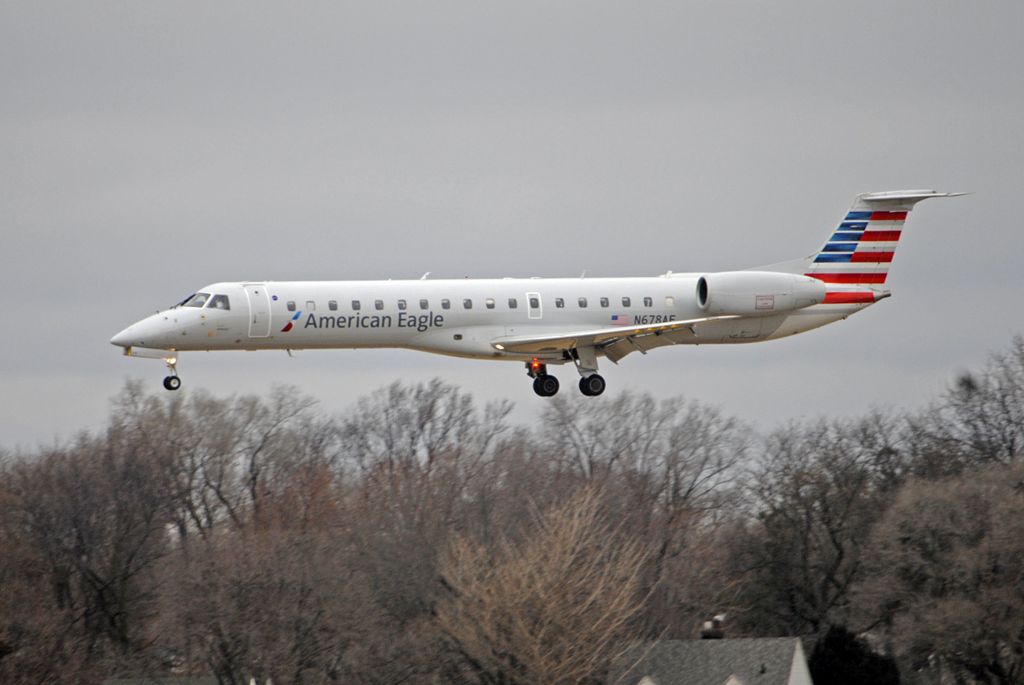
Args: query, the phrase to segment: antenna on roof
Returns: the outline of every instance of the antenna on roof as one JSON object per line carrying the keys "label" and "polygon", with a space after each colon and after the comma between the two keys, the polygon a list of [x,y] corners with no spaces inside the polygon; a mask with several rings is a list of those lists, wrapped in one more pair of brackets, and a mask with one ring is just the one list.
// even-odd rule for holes
{"label": "antenna on roof", "polygon": [[431,272],[427,271],[429,272],[425,272],[421,277],[420,280],[427,280],[427,279]]}

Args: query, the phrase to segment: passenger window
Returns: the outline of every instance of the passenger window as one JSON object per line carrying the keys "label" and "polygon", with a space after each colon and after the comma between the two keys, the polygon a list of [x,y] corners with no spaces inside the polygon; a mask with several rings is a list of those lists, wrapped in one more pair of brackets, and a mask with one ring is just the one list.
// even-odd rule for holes
{"label": "passenger window", "polygon": [[485,301],[485,307],[488,309],[494,309],[495,307],[495,300],[492,298],[486,298]]}
{"label": "passenger window", "polygon": [[473,305],[471,299],[467,298],[462,301],[464,302],[463,303],[464,309],[471,309]]}
{"label": "passenger window", "polygon": [[399,299],[397,303],[398,309],[404,312],[407,308],[407,303],[405,299]]}
{"label": "passenger window", "polygon": [[675,306],[674,299],[674,297],[670,296],[666,296],[665,299],[665,306],[670,308]]}
{"label": "passenger window", "polygon": [[376,299],[374,305],[376,310],[383,310],[384,306],[384,304],[383,300],[378,299],[377,301]]}
{"label": "passenger window", "polygon": [[419,302],[420,309],[423,310],[427,310],[429,307],[429,303],[427,299],[421,299]]}
{"label": "passenger window", "polygon": [[288,311],[292,312],[296,311],[296,303],[293,301],[288,301],[286,306]]}
{"label": "passenger window", "polygon": [[605,297],[601,297],[603,298],[600,298],[600,306],[606,309],[609,305],[609,298]]}
{"label": "passenger window", "polygon": [[557,308],[564,308],[564,299],[559,297],[554,300],[556,309]]}
{"label": "passenger window", "polygon": [[508,305],[509,309],[516,309],[518,306],[518,302],[516,298],[509,298],[508,301]]}
{"label": "passenger window", "polygon": [[307,301],[306,304],[306,310],[309,311],[315,311],[315,301]]}
{"label": "passenger window", "polygon": [[197,293],[186,301],[184,306],[189,307],[200,308],[205,305],[210,296],[208,293]]}
{"label": "passenger window", "polygon": [[329,310],[332,311],[337,311],[338,307],[338,304],[336,300],[329,300],[328,305]]}
{"label": "passenger window", "polygon": [[529,304],[530,308],[537,309],[540,307],[540,301],[538,297],[529,297]]}
{"label": "passenger window", "polygon": [[578,306],[581,308],[586,308],[587,306],[587,298],[583,297],[579,297],[581,298],[578,298]]}
{"label": "passenger window", "polygon": [[361,308],[361,302],[358,300],[352,300],[351,304],[354,311],[359,311]]}
{"label": "passenger window", "polygon": [[223,310],[230,310],[230,306],[228,298],[226,295],[218,294],[212,297],[207,308]]}
{"label": "passenger window", "polygon": [[643,300],[643,305],[646,307],[652,307],[653,305],[653,298],[651,297],[644,297]]}
{"label": "passenger window", "polygon": [[631,305],[631,298],[629,297],[622,297],[622,306],[625,307],[630,307]]}
{"label": "passenger window", "polygon": [[451,308],[451,304],[449,299],[442,299],[441,302],[442,309],[446,310]]}

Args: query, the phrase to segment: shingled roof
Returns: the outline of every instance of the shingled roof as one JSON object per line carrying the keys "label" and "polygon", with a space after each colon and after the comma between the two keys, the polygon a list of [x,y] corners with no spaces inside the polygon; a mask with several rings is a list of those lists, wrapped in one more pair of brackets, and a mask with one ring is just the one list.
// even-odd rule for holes
{"label": "shingled roof", "polygon": [[645,677],[657,685],[722,685],[733,676],[745,685],[786,685],[792,682],[811,683],[802,646],[798,638],[750,638],[746,639],[664,641],[635,645],[612,671],[609,683],[613,685],[636,685]]}

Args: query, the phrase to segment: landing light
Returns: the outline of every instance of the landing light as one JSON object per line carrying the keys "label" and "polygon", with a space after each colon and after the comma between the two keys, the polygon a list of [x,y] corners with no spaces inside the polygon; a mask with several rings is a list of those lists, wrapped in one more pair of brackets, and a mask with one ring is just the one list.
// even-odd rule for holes
{"label": "landing light", "polygon": [[501,344],[495,344],[494,347],[499,350],[503,350],[506,348]]}

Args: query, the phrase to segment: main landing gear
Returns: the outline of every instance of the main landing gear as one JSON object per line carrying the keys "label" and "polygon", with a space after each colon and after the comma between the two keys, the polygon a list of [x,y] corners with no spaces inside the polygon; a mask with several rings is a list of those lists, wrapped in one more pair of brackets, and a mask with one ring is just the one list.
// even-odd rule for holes
{"label": "main landing gear", "polygon": [[570,353],[581,377],[579,383],[580,392],[586,396],[598,396],[602,394],[606,387],[605,379],[597,373],[598,367],[596,351],[593,347],[573,348]]}
{"label": "main landing gear", "polygon": [[589,396],[596,396],[600,395],[604,392],[606,385],[605,380],[598,374],[595,373],[588,376],[580,378],[579,385],[580,392],[584,395]]}
{"label": "main landing gear", "polygon": [[[551,397],[558,392],[560,385],[558,379],[547,372],[547,366],[538,359],[534,359],[526,363],[528,376],[533,377],[533,390],[540,397]],[[593,366],[582,367],[579,358],[575,360],[581,376],[579,383],[580,392],[586,396],[597,396],[602,394],[607,386],[603,377],[596,373],[596,358]],[[584,354],[584,359],[588,358]]]}
{"label": "main landing gear", "polygon": [[558,392],[560,385],[558,379],[551,375],[545,374],[535,378],[533,384],[533,388],[536,394],[542,397],[549,397],[554,395]]}
{"label": "main landing gear", "polygon": [[533,387],[534,391],[538,396],[545,397],[549,397],[554,395],[558,392],[560,385],[557,378],[547,373],[547,366],[536,359],[526,363],[528,376],[533,378]]}

